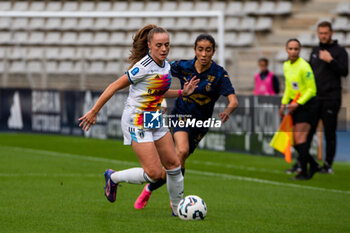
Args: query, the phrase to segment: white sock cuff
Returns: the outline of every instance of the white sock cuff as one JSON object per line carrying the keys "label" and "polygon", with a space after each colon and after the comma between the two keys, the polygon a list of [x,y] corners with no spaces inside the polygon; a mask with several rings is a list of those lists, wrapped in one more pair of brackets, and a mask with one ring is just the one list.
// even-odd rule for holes
{"label": "white sock cuff", "polygon": [[175,175],[179,175],[177,174],[181,173],[181,166],[178,167],[173,169],[167,170],[166,171],[167,174],[171,176]]}
{"label": "white sock cuff", "polygon": [[143,176],[146,181],[146,182],[151,183],[155,183],[156,181],[150,178],[144,170],[143,175]]}

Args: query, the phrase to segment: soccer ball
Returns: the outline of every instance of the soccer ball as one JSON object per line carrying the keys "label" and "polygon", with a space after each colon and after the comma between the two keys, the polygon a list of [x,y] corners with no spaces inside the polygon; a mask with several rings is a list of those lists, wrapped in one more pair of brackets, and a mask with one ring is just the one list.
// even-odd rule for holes
{"label": "soccer ball", "polygon": [[189,195],[182,199],[179,204],[177,210],[179,218],[183,220],[203,220],[205,217],[207,213],[207,208],[205,203],[200,197],[193,195]]}

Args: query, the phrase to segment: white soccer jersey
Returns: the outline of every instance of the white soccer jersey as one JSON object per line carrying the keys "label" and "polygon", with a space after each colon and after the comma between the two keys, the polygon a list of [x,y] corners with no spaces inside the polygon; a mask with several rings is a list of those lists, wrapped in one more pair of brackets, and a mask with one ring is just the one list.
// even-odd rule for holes
{"label": "white soccer jersey", "polygon": [[166,59],[162,67],[157,64],[149,54],[148,54],[138,62],[129,70],[126,73],[131,84],[129,90],[129,94],[125,104],[126,109],[124,110],[131,112],[131,118],[129,123],[141,128],[143,127],[143,111],[154,111],[161,110],[161,105],[163,98],[164,93],[170,88],[171,83],[170,68],[170,64]]}

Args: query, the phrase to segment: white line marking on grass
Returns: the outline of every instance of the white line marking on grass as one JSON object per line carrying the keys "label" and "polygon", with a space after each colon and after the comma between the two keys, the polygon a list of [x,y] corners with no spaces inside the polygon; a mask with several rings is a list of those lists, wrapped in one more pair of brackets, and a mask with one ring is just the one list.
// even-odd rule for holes
{"label": "white line marking on grass", "polygon": [[226,164],[214,162],[206,161],[192,160],[188,163],[207,165],[208,166],[215,166],[229,168],[239,169],[241,170],[254,171],[268,173],[280,174],[284,174],[284,172],[277,170],[262,168],[250,167],[242,165],[236,165]]}
{"label": "white line marking on grass", "polygon": [[[214,177],[219,177],[234,180],[253,182],[257,183],[273,185],[280,186],[310,190],[317,191],[321,191],[337,193],[346,194],[350,194],[350,191],[339,190],[335,189],[329,189],[311,186],[279,182],[275,181],[261,179],[227,174],[219,173],[207,172],[187,169],[189,170],[185,170],[193,174],[209,176]],[[140,164],[135,162],[131,162],[125,161],[94,157],[85,155],[79,155],[67,153],[56,152],[36,149],[31,149],[27,148],[4,146],[0,146],[2,148],[3,148],[15,151],[28,152],[44,155],[60,157],[72,158],[77,159],[91,161],[112,163],[115,164],[119,164],[135,166],[139,166]]]}
{"label": "white line marking on grass", "polygon": [[76,178],[82,177],[86,178],[87,177],[97,178],[98,177],[100,178],[104,175],[98,174],[81,174],[77,173],[73,174],[74,173],[69,174],[65,173],[27,173],[0,173],[0,177],[56,177],[78,177]]}

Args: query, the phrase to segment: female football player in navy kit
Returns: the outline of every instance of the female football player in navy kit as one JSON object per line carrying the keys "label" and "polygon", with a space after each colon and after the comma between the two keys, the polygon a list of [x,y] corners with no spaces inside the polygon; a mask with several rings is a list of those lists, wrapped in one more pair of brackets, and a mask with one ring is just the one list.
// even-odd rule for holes
{"label": "female football player in navy kit", "polygon": [[110,202],[115,202],[118,184],[124,182],[139,184],[147,182],[152,183],[156,182],[161,176],[162,172],[162,166],[166,169],[168,190],[171,202],[173,206],[173,215],[177,214],[176,208],[183,195],[183,176],[181,172],[180,160],[176,155],[174,143],[171,135],[166,127],[151,129],[143,128],[143,113],[147,111],[159,113],[163,97],[177,97],[180,95],[185,96],[191,94],[197,86],[199,80],[192,80],[184,85],[182,90],[168,90],[171,82],[171,76],[169,75],[170,65],[166,59],[170,48],[169,36],[166,30],[155,25],[147,25],[136,33],[134,38],[133,45],[129,59],[132,64],[130,69],[120,78],[107,87],[91,110],[78,120],[81,121],[80,125],[83,130],[88,130],[91,125],[96,123],[97,115],[102,106],[110,99],[115,92],[129,86],[129,93],[122,116],[122,127],[125,145],[131,145],[140,162],[142,168],[134,168],[118,171],[107,169],[105,173],[105,195]]}
{"label": "female football player in navy kit", "polygon": [[[192,60],[182,60],[171,63],[171,75],[175,77],[179,78],[182,87],[195,76],[200,80],[197,88],[190,96],[181,96],[176,99],[175,106],[171,115],[189,115],[197,120],[206,120],[212,117],[214,106],[220,95],[226,96],[229,102],[225,110],[218,115],[222,122],[226,122],[231,114],[238,106],[238,102],[227,72],[220,66],[215,63],[212,59],[215,52],[215,40],[211,35],[205,34],[201,34],[196,39],[194,49],[196,57]],[[173,136],[175,143],[176,153],[180,161],[182,173],[184,174],[185,170],[185,161],[198,145],[200,141],[208,131],[208,128],[190,127],[189,128],[176,126],[172,128]],[[157,182],[146,185],[133,206],[137,209],[141,209],[145,207],[153,191],[166,183],[164,171],[162,177]]]}

